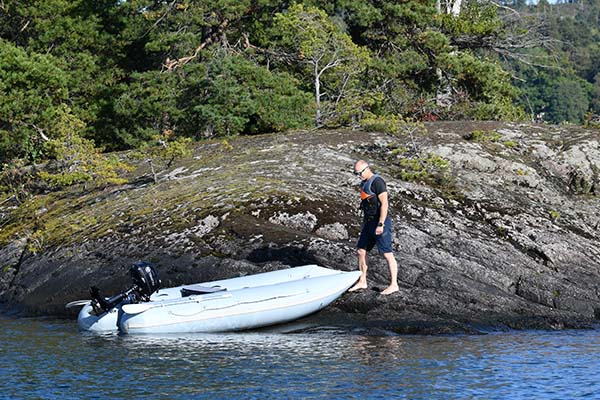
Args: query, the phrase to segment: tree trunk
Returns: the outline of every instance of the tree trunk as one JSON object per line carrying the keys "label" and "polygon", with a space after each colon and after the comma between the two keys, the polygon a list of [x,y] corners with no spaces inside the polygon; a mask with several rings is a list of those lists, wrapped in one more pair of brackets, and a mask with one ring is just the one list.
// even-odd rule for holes
{"label": "tree trunk", "polygon": [[315,122],[317,128],[321,125],[321,112],[320,95],[321,97],[320,88],[320,77],[318,67],[318,63],[314,63],[314,77],[315,91],[316,111]]}
{"label": "tree trunk", "polygon": [[[439,84],[436,96],[436,104],[437,106],[446,108],[452,106],[452,89],[450,83],[446,78],[440,68],[436,68],[436,73]],[[446,13],[458,17],[460,14],[463,0],[446,0],[445,9]],[[441,0],[438,0],[437,7],[438,13],[442,14],[441,4]],[[454,53],[450,53],[451,56]]]}
{"label": "tree trunk", "polygon": [[452,0],[447,3],[447,13],[452,15],[456,17],[460,14],[462,4],[462,0]]}
{"label": "tree trunk", "polygon": [[439,85],[437,90],[436,97],[436,105],[439,107],[449,108],[452,104],[452,89],[449,81],[444,76],[442,71],[440,68],[436,68],[436,73],[438,80]]}
{"label": "tree trunk", "polygon": [[150,166],[154,182],[156,185],[158,182],[158,177],[154,167],[153,160],[151,159],[148,160]]}

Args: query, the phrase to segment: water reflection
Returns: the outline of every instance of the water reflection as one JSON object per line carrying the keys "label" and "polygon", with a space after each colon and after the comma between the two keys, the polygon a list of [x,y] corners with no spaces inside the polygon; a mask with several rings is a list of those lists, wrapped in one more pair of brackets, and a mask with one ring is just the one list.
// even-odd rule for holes
{"label": "water reflection", "polygon": [[0,366],[1,398],[150,398],[186,399],[193,398],[354,398],[463,399],[484,398],[488,399],[527,398],[559,399],[584,397],[593,398],[600,392],[599,379],[600,331],[526,332],[469,336],[422,337],[418,336],[371,336],[347,334],[333,328],[309,333],[282,334],[279,330],[231,334],[159,335],[151,336],[99,335],[76,332],[72,322],[32,319],[11,320],[0,318]]}

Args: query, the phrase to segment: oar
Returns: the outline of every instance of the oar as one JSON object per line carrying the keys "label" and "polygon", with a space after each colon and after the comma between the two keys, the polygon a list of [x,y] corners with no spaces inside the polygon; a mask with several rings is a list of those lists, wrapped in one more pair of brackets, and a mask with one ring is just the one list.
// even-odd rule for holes
{"label": "oar", "polygon": [[92,301],[90,300],[75,300],[77,301],[73,301],[66,304],[65,308],[68,309],[75,307],[82,306],[89,304]]}

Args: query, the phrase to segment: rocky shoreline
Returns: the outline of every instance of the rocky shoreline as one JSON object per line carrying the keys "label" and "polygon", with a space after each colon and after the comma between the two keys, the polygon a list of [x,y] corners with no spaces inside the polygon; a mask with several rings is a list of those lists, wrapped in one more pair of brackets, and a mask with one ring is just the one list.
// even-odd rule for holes
{"label": "rocky shoreline", "polygon": [[352,175],[353,160],[366,158],[388,182],[393,216],[395,253],[399,264],[399,292],[389,296],[378,295],[388,278],[386,263],[373,251],[369,256],[369,290],[345,294],[331,306],[306,320],[315,325],[332,325],[399,333],[476,333],[494,329],[556,329],[592,327],[600,321],[600,200],[600,132],[576,127],[486,122],[438,122],[425,125],[427,132],[304,131],[198,144],[192,157],[163,172],[157,185],[142,179],[147,172],[142,165],[131,175],[130,184],[91,193],[55,193],[36,197],[26,206],[1,206],[3,229],[12,229],[15,235],[0,248],[0,300],[6,310],[17,311],[22,315],[51,315],[73,317],[63,306],[70,301],[88,297],[88,287],[93,284],[111,294],[129,285],[128,266],[139,260],[153,261],[165,286],[232,277],[311,263],[342,270],[356,270],[354,246],[360,226],[356,177]]}

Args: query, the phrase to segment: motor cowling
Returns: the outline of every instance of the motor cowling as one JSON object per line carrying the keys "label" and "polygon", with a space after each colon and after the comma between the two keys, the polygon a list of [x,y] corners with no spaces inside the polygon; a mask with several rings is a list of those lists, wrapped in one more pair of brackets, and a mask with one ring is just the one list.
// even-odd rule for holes
{"label": "motor cowling", "polygon": [[151,295],[160,289],[160,281],[157,272],[151,264],[147,262],[137,262],[130,269],[130,274],[134,285],[137,286],[137,291],[141,301],[149,301]]}
{"label": "motor cowling", "polygon": [[130,288],[123,292],[109,298],[101,296],[98,288],[94,286],[90,287],[90,293],[92,298],[91,303],[95,313],[98,315],[107,312],[124,302],[131,304],[150,301],[150,296],[160,288],[160,280],[156,271],[150,263],[146,262],[137,262],[131,266],[129,271],[133,284]]}

